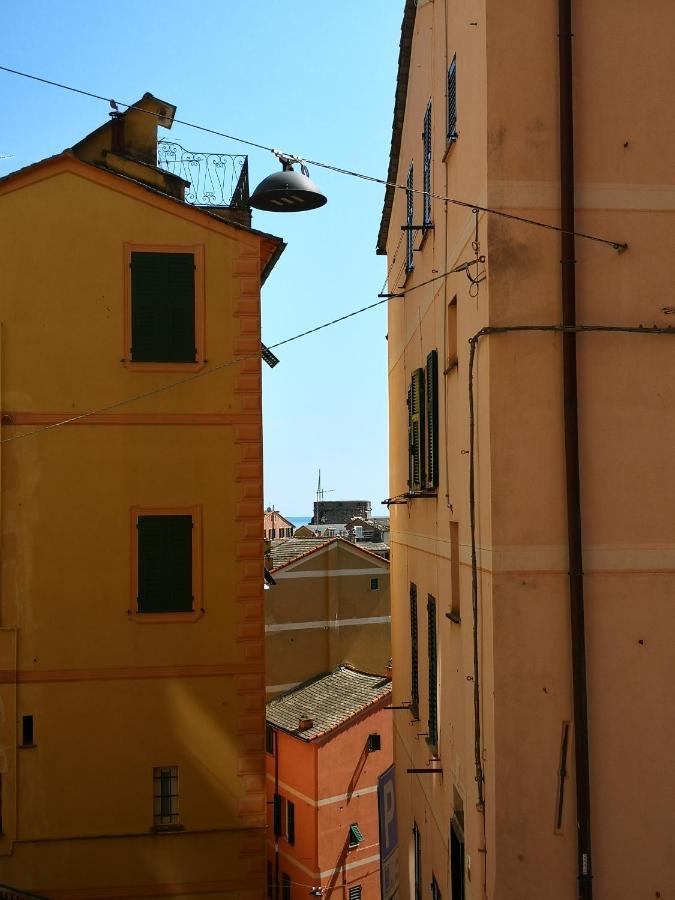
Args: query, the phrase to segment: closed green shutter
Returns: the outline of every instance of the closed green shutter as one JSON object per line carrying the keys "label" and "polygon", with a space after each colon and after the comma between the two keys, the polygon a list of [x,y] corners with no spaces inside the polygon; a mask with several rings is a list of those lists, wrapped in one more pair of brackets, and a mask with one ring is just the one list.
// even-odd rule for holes
{"label": "closed green shutter", "polygon": [[194,362],[196,358],[195,335],[195,271],[194,254],[188,253],[132,252],[131,258],[131,359],[135,362]]}
{"label": "closed green shutter", "polygon": [[137,525],[138,567],[138,611],[143,613],[184,612],[193,610],[192,581],[192,517],[188,515],[150,515],[138,517]]}
{"label": "closed green shutter", "polygon": [[437,488],[439,483],[438,462],[438,352],[434,350],[428,354],[426,362],[426,482],[427,488]]}
{"label": "closed green shutter", "polygon": [[275,836],[280,836],[282,833],[282,796],[278,793],[273,796],[273,827]]}
{"label": "closed green shutter", "polygon": [[410,393],[410,454],[411,458],[410,469],[410,491],[414,493],[422,490],[425,484],[425,455],[424,451],[425,439],[425,392],[424,388],[425,378],[424,370],[420,368],[413,372]]}
{"label": "closed green shutter", "polygon": [[417,588],[415,583],[410,583],[410,622],[411,644],[411,710],[415,718],[418,718],[419,706],[419,675],[418,671],[419,665],[418,634]]}
{"label": "closed green shutter", "polygon": [[435,747],[438,742],[437,707],[437,686],[438,682],[437,665],[436,605],[436,599],[429,594],[427,603],[428,619],[428,674],[429,678],[428,693],[428,743]]}

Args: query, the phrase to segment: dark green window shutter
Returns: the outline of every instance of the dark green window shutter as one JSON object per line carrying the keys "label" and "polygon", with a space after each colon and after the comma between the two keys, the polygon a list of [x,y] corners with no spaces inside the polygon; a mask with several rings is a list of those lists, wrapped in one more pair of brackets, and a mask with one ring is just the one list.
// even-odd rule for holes
{"label": "dark green window shutter", "polygon": [[196,358],[195,335],[195,266],[193,253],[175,253],[131,252],[131,359],[135,362],[194,362]]}
{"label": "dark green window shutter", "polygon": [[282,824],[281,820],[282,816],[282,799],[280,794],[274,794],[273,801],[273,827],[275,836],[280,836],[282,833]]}
{"label": "dark green window shutter", "polygon": [[192,581],[192,515],[140,515],[137,522],[138,572],[138,611],[144,613],[185,612],[193,610]]}
{"label": "dark green window shutter", "polygon": [[457,130],[457,83],[456,56],[454,56],[448,70],[447,81],[447,142],[450,143],[456,141],[458,137]]}
{"label": "dark green window shutter", "polygon": [[410,620],[411,642],[411,710],[416,719],[418,717],[419,707],[419,676],[418,672],[419,664],[418,635],[417,587],[415,583],[410,583]]}
{"label": "dark green window shutter", "polygon": [[410,454],[411,458],[410,467],[410,491],[414,493],[422,490],[425,485],[425,455],[424,451],[425,441],[425,374],[422,368],[413,371],[410,393]]}
{"label": "dark green window shutter", "polygon": [[287,840],[290,845],[295,845],[295,806],[291,801],[287,801]]}
{"label": "dark green window shutter", "polygon": [[437,707],[437,646],[436,623],[436,599],[429,594],[427,603],[428,621],[428,672],[429,680],[428,703],[428,743],[435,747],[438,742]]}
{"label": "dark green window shutter", "polygon": [[428,354],[426,362],[426,482],[427,488],[437,488],[439,483],[438,462],[438,352],[434,350]]}

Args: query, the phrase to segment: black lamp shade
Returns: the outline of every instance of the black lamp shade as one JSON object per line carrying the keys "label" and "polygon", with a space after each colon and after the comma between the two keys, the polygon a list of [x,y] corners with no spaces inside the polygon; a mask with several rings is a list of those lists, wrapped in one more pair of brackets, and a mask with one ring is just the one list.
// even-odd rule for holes
{"label": "black lamp shade", "polygon": [[302,173],[291,169],[286,169],[268,176],[258,185],[250,198],[251,206],[262,210],[274,212],[294,212],[311,210],[321,207],[327,202],[327,198],[322,194],[312,180]]}

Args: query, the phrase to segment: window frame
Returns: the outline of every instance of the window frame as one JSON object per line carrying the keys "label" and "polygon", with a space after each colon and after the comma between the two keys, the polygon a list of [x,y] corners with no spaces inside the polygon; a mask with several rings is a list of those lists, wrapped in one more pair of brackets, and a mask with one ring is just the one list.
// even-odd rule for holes
{"label": "window frame", "polygon": [[[180,820],[180,785],[179,766],[153,766],[153,831],[179,830],[183,827]],[[158,799],[162,803],[165,799],[169,799],[171,810],[167,816],[155,812],[155,804]],[[170,792],[166,797],[161,791],[162,785],[162,774],[164,770],[169,770]],[[160,793],[156,793],[156,786],[159,781]],[[169,822],[157,821],[169,817]],[[173,800],[175,800],[175,813],[173,809]],[[175,793],[172,793],[175,780]]]}
{"label": "window frame", "polygon": [[[131,562],[131,593],[129,610],[130,618],[136,622],[144,623],[192,622],[201,618],[204,613],[204,602],[202,586],[202,505],[184,507],[131,507],[131,514],[130,556]],[[137,524],[140,516],[161,516],[188,515],[192,516],[192,585],[193,611],[159,612],[146,612],[138,609],[138,533]]]}
{"label": "window frame", "polygon": [[375,592],[379,591],[379,577],[370,577],[370,586],[369,590]]}
{"label": "window frame", "polygon": [[[123,246],[124,274],[124,316],[122,362],[127,370],[138,372],[188,372],[202,370],[206,364],[205,351],[205,289],[204,266],[204,244],[179,245],[145,244],[125,242]],[[130,354],[132,339],[132,294],[131,267],[132,253],[191,253],[194,258],[195,343],[196,357],[195,362],[149,362],[133,361]]]}

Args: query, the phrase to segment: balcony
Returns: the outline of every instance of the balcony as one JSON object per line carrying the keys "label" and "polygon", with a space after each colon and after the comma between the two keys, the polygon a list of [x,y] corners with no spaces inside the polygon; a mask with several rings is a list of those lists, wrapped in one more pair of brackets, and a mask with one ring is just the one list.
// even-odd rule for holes
{"label": "balcony", "polygon": [[157,145],[157,166],[190,183],[185,192],[185,202],[227,219],[250,226],[249,184],[248,177],[248,156],[200,152],[188,150],[178,143],[160,140]]}

